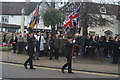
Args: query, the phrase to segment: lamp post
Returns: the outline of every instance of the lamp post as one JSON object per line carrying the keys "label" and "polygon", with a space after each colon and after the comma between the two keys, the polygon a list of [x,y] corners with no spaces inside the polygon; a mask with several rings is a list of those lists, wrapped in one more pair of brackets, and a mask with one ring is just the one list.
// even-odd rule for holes
{"label": "lamp post", "polygon": [[22,37],[24,37],[24,13],[25,15],[24,7],[21,11],[22,16],[21,19],[21,29]]}
{"label": "lamp post", "polygon": [[[118,20],[118,33],[120,36],[120,6],[118,6],[118,16],[117,14]],[[120,5],[120,1],[119,0],[118,5]]]}

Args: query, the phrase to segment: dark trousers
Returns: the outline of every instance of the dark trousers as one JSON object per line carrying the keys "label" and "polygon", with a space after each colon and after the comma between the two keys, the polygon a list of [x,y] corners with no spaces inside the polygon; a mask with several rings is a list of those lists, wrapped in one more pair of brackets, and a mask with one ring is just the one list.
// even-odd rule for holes
{"label": "dark trousers", "polygon": [[67,63],[62,66],[63,71],[68,65],[68,72],[72,72],[72,67],[71,69],[72,63],[72,57],[70,58],[67,57]]}
{"label": "dark trousers", "polygon": [[84,56],[88,57],[89,54],[90,56],[90,48],[86,48],[86,50]]}
{"label": "dark trousers", "polygon": [[91,54],[91,56],[94,60],[95,56],[95,48],[91,48],[90,50]]}
{"label": "dark trousers", "polygon": [[28,47],[28,54],[29,58],[26,60],[24,64],[27,65],[29,62],[30,68],[33,68],[33,60],[32,62],[33,58],[34,47]]}
{"label": "dark trousers", "polygon": [[55,59],[57,59],[58,61],[59,55],[59,48],[55,48],[54,51],[55,49],[55,55],[54,53]]}
{"label": "dark trousers", "polygon": [[50,59],[51,61],[52,59],[52,58],[54,51],[53,49],[50,49],[50,57],[49,55]]}
{"label": "dark trousers", "polygon": [[113,59],[112,63],[115,64],[119,63],[118,62],[118,60],[119,56],[118,53],[114,53],[113,55]]}
{"label": "dark trousers", "polygon": [[44,56],[44,50],[40,51],[39,49],[39,57]]}
{"label": "dark trousers", "polygon": [[34,56],[35,58],[39,58],[40,55],[41,57],[40,52],[39,41],[36,41],[36,46],[35,44],[36,48],[36,52],[34,52]]}
{"label": "dark trousers", "polygon": [[109,48],[104,48],[104,53],[105,57],[107,57],[109,53]]}
{"label": "dark trousers", "polygon": [[18,45],[18,54],[22,54],[23,50],[23,42],[19,42]]}
{"label": "dark trousers", "polygon": [[13,48],[13,52],[16,53],[17,45],[17,43],[13,43],[15,44],[12,44]]}
{"label": "dark trousers", "polygon": [[30,56],[29,57],[25,62],[24,64],[27,65],[29,62],[30,68],[33,68],[33,61],[32,63],[33,56],[32,55]]}

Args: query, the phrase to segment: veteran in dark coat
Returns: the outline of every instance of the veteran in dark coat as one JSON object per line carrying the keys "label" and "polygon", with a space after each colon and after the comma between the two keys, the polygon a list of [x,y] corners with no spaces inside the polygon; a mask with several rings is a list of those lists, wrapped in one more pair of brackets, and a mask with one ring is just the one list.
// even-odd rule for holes
{"label": "veteran in dark coat", "polygon": [[61,69],[64,74],[64,70],[68,65],[68,73],[73,73],[72,70],[71,65],[72,67],[72,47],[73,49],[72,37],[67,37],[67,41],[65,45],[66,50],[65,53],[67,59],[67,63],[65,63],[62,67],[62,69]]}
{"label": "veteran in dark coat", "polygon": [[30,69],[36,69],[34,68],[33,67],[33,60],[32,62],[33,58],[34,48],[35,43],[34,45],[35,40],[34,42],[35,39],[33,35],[33,33],[29,33],[29,36],[27,37],[28,45],[28,54],[29,58],[25,61],[24,66],[27,70],[28,69],[27,66],[28,62],[30,66]]}

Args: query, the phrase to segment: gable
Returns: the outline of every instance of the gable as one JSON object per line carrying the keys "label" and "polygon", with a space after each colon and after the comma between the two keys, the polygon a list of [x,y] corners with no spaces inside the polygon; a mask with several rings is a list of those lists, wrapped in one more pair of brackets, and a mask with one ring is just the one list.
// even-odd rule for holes
{"label": "gable", "polygon": [[25,15],[29,15],[31,12],[32,14],[32,12],[37,5],[39,3],[32,2],[28,3],[24,2],[1,2],[2,4],[2,15],[21,15],[21,11],[24,7],[25,11]]}

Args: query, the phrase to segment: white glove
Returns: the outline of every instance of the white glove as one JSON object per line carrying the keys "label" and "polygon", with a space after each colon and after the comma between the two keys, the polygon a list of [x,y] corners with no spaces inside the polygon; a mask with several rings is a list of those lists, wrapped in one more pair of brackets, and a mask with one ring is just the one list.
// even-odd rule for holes
{"label": "white glove", "polygon": [[50,50],[50,47],[47,48]]}
{"label": "white glove", "polygon": [[28,49],[28,46],[26,46],[25,49]]}
{"label": "white glove", "polygon": [[73,43],[77,42],[75,41],[77,40],[73,40]]}

